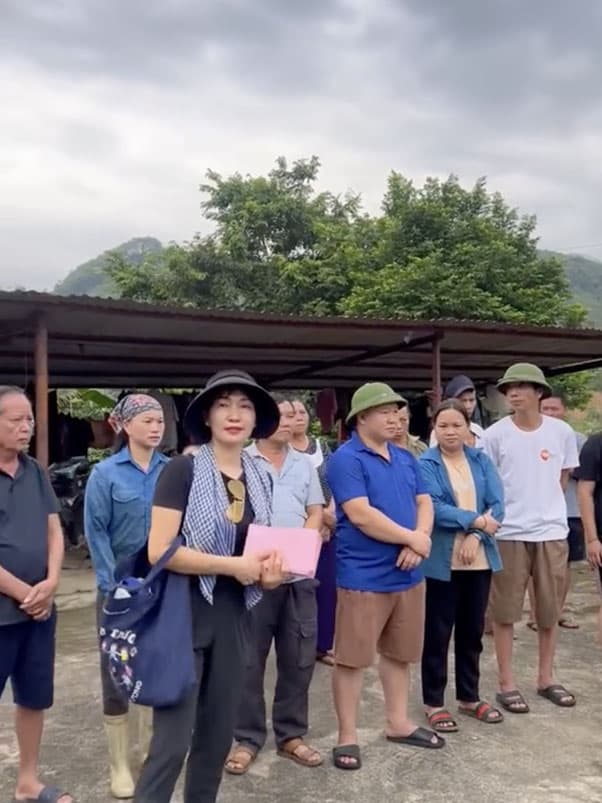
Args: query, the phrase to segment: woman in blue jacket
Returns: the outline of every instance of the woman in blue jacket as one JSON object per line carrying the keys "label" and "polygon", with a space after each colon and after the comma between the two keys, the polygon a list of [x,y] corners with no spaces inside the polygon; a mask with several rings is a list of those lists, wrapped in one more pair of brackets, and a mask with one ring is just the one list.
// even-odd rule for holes
{"label": "woman in blue jacket", "polygon": [[465,445],[469,430],[470,420],[464,407],[454,398],[441,403],[433,418],[437,445],[420,456],[421,469],[434,506],[434,524],[431,555],[421,564],[427,579],[425,637],[422,665],[423,700],[428,721],[433,729],[443,732],[458,731],[458,725],[445,706],[444,698],[447,681],[448,651],[452,629],[455,633],[456,696],[460,712],[489,724],[502,722],[503,714],[479,697],[479,667],[485,616],[492,574],[502,568],[495,536],[504,515],[502,485],[494,465],[483,451]]}
{"label": "woman in blue jacket", "polygon": [[[120,401],[110,415],[109,422],[118,435],[114,454],[97,464],[90,475],[85,494],[85,532],[96,577],[98,591],[97,612],[99,619],[105,597],[115,584],[117,564],[136,554],[147,542],[150,525],[151,504],[157,480],[168,459],[157,450],[164,433],[163,411],[158,401],[146,394],[129,394]],[[118,799],[128,799],[134,796],[134,784],[129,761],[128,703],[114,686],[110,676],[108,655],[101,654],[101,674],[104,722],[109,746],[111,794]],[[152,710],[137,707],[140,748],[144,755],[150,739]]]}

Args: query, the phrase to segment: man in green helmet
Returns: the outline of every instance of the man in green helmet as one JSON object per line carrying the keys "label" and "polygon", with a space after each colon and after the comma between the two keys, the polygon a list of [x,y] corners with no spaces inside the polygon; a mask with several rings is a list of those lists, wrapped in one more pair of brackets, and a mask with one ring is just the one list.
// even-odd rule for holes
{"label": "man in green helmet", "polygon": [[542,371],[531,363],[519,363],[510,367],[497,385],[505,396],[512,415],[500,420],[485,432],[483,446],[501,474],[505,495],[505,519],[497,535],[504,569],[494,575],[490,600],[499,673],[498,702],[510,713],[527,713],[530,708],[515,684],[512,665],[513,626],[521,620],[526,587],[532,577],[535,599],[535,619],[538,626],[539,654],[537,693],[560,707],[575,706],[575,697],[552,678],[559,620],[563,602],[568,551],[567,509],[564,494],[572,470],[580,464],[573,430],[564,421],[540,414],[540,405],[551,389]]}
{"label": "man in green helmet", "polygon": [[422,653],[425,609],[425,585],[420,563],[430,554],[433,506],[415,457],[390,443],[398,426],[398,409],[405,401],[386,384],[374,382],[360,387],[353,396],[351,411],[347,419],[353,435],[331,457],[328,467],[328,482],[337,505],[336,549],[337,555],[337,601],[333,687],[339,734],[333,756],[334,766],[344,770],[358,770],[361,765],[357,720],[364,670],[372,665],[378,652],[380,677],[384,693],[387,724],[385,738],[395,743],[433,749],[442,747],[445,741],[432,731],[415,725],[408,714],[408,701],[411,664],[419,661]]}

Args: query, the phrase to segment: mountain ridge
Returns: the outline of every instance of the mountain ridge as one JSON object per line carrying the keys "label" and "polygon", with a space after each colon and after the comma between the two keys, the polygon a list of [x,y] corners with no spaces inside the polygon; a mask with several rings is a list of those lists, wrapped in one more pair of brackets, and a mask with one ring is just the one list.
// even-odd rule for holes
{"label": "mountain ridge", "polygon": [[[62,295],[88,295],[102,297],[120,297],[118,292],[105,272],[108,254],[117,251],[134,264],[140,264],[146,254],[160,252],[164,247],[158,239],[150,236],[132,238],[113,249],[108,250],[70,271],[64,279],[56,284],[53,292]],[[588,324],[602,329],[602,261],[577,254],[566,254],[542,248],[538,253],[543,257],[553,256],[561,260],[574,296],[588,311]]]}

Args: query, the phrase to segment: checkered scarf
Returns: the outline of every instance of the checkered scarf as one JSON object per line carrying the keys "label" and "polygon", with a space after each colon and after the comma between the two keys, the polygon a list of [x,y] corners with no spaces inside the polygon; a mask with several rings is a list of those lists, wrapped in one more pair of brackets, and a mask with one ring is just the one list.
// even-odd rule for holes
{"label": "checkered scarf", "polygon": [[[230,556],[234,553],[236,537],[236,527],[226,516],[230,501],[211,446],[206,444],[200,447],[193,459],[193,479],[183,524],[182,533],[188,547],[213,555]],[[267,472],[247,454],[242,452],[242,464],[246,487],[254,514],[254,522],[261,525],[271,524],[272,500],[272,486]],[[199,579],[202,596],[212,605],[216,577],[202,574]],[[245,587],[245,600],[247,609],[253,607],[263,595],[258,585]]]}

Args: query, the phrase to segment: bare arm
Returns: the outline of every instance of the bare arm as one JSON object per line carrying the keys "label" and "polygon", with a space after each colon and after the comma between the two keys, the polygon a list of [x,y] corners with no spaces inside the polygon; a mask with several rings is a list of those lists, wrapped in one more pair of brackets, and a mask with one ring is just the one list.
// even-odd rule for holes
{"label": "bare arm", "polygon": [[22,601],[21,608],[36,620],[43,620],[50,615],[59,583],[64,554],[64,538],[58,514],[53,513],[48,515],[48,567],[46,579],[32,587]]}
{"label": "bare arm", "polygon": [[329,503],[324,509],[323,514],[323,521],[324,525],[331,531],[335,529],[336,525],[336,520],[334,499],[332,497]]}
{"label": "bare arm", "polygon": [[594,498],[595,482],[591,481],[580,480],[578,483],[578,498],[579,510],[583,525],[586,544],[597,541],[598,539],[595,517]]}
{"label": "bare arm", "polygon": [[370,505],[367,497],[359,497],[343,503],[342,508],[352,524],[369,537],[381,542],[402,545],[413,543],[414,531],[410,530],[398,525],[378,510]]}
{"label": "bare arm", "polygon": [[50,514],[48,518],[48,568],[47,579],[54,589],[58,588],[64,557],[64,537],[59,516],[58,514]]}
{"label": "bare arm", "polygon": [[431,497],[427,494],[421,494],[416,497],[417,511],[417,520],[416,529],[429,535],[431,534],[434,522],[434,509]]}
{"label": "bare arm", "polygon": [[566,492],[568,486],[572,471],[572,469],[562,469],[561,473],[560,482],[563,492]]}
{"label": "bare arm", "polygon": [[320,531],[323,525],[323,505],[308,505],[306,509],[307,516],[304,527],[308,529],[312,529]]}
{"label": "bare arm", "polygon": [[[168,568],[180,574],[201,575],[225,575],[234,576],[237,558],[212,555],[183,546],[176,551],[168,564]],[[150,563],[154,564],[160,559],[179,532],[183,515],[181,511],[160,507],[153,506],[152,510],[148,544],[148,555]]]}
{"label": "bare arm", "polygon": [[22,604],[31,590],[31,586],[21,580],[4,568],[0,567],[0,593],[13,599]]}

